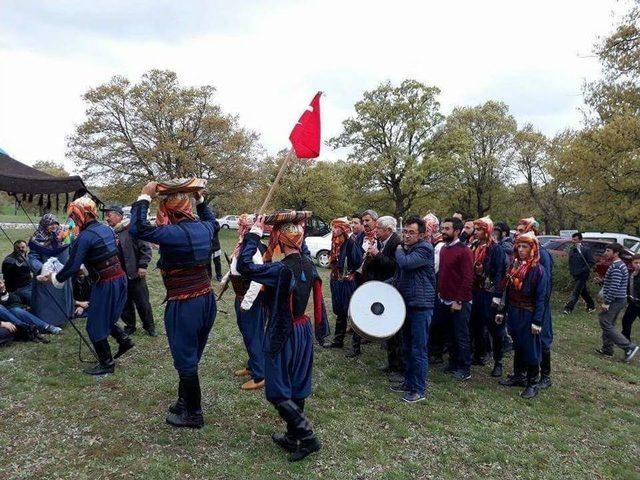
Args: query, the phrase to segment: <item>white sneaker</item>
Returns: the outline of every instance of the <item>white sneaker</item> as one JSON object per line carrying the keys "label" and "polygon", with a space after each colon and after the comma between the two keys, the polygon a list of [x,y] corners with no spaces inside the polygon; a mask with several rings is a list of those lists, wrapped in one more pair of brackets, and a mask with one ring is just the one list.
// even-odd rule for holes
{"label": "white sneaker", "polygon": [[640,346],[636,346],[631,348],[626,351],[625,362],[630,362],[638,352],[640,350]]}

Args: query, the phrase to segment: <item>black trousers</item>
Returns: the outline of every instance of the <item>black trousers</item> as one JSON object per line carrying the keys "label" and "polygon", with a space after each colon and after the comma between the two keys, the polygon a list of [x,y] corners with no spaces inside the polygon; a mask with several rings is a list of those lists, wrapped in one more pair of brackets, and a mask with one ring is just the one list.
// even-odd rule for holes
{"label": "black trousers", "polygon": [[222,269],[221,258],[222,257],[218,256],[217,257],[213,257],[213,262],[215,270],[216,277],[218,277],[222,276]]}
{"label": "black trousers", "polygon": [[402,330],[399,330],[398,332],[386,341],[387,355],[389,368],[391,371],[403,373],[405,372],[406,366],[404,357],[403,338]]}
{"label": "black trousers", "polygon": [[578,276],[574,276],[574,289],[569,300],[565,306],[565,310],[571,312],[578,301],[579,297],[583,298],[588,309],[592,309],[595,308],[595,303],[590,294],[587,284],[590,275],[588,271],[587,273]]}
{"label": "black trousers", "polygon": [[[336,315],[335,334],[334,332],[333,342],[342,345],[344,344],[344,340],[348,324],[348,319],[346,315]],[[361,337],[353,331],[352,338],[352,344],[353,348],[357,349],[361,349]]]}
{"label": "black trousers", "polygon": [[633,323],[640,315],[640,305],[633,302],[630,302],[628,305],[626,310],[622,319],[622,334],[629,340],[631,340],[631,331]]}
{"label": "black trousers", "polygon": [[147,330],[154,327],[154,322],[153,313],[149,299],[149,292],[146,279],[142,278],[130,279],[128,283],[127,301],[121,315],[121,317],[125,325],[133,329],[136,327],[136,316],[135,311],[137,310],[144,329]]}

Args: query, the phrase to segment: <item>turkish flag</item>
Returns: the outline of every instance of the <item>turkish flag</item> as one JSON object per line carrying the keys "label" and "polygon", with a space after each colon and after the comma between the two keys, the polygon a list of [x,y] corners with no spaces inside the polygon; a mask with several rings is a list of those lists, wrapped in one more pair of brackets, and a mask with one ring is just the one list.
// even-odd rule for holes
{"label": "turkish flag", "polygon": [[320,98],[323,92],[318,92],[313,99],[292,130],[289,138],[293,146],[296,156],[301,159],[318,158],[320,151],[320,134],[321,130],[320,111]]}

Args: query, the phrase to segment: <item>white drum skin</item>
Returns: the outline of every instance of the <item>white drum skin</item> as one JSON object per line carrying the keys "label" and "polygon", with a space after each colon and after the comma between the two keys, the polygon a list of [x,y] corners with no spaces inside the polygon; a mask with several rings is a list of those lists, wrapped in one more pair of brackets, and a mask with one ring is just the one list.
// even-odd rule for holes
{"label": "white drum skin", "polygon": [[403,298],[397,289],[391,285],[380,281],[371,281],[363,284],[352,295],[349,305],[349,317],[352,328],[358,335],[372,341],[388,339],[401,329],[406,315],[406,308]]}

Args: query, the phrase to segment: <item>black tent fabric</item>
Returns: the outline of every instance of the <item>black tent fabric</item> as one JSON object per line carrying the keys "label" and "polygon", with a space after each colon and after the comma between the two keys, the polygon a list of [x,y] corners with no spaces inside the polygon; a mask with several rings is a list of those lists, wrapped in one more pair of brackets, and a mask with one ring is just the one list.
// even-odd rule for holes
{"label": "black tent fabric", "polygon": [[41,205],[45,194],[50,203],[52,195],[56,196],[60,194],[72,194],[72,198],[76,198],[88,192],[97,202],[103,203],[89,191],[79,176],[57,177],[35,169],[12,158],[0,149],[0,190],[15,196],[16,200],[25,199],[31,201],[39,195]]}

